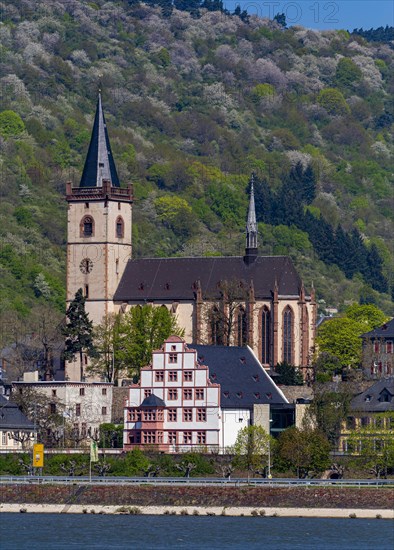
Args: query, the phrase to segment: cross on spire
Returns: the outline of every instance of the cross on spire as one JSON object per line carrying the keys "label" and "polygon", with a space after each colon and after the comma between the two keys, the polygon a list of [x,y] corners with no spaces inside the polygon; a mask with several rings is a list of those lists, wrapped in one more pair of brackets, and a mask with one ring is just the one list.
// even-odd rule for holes
{"label": "cross on spire", "polygon": [[120,184],[112,154],[102,105],[101,94],[101,90],[99,90],[96,110],[91,139],[80,184],[80,187],[102,187],[104,179],[110,181],[112,187],[120,187]]}

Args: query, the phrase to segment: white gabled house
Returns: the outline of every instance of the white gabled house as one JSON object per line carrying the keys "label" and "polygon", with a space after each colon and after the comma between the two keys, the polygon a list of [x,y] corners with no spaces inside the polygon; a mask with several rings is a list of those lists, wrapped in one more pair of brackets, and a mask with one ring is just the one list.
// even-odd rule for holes
{"label": "white gabled house", "polygon": [[289,404],[282,392],[275,384],[249,347],[187,345],[183,339],[177,336],[172,336],[164,342],[162,349],[153,352],[152,364],[142,369],[140,381],[130,387],[124,413],[124,449],[143,448],[153,448],[160,451],[173,453],[200,449],[215,450],[221,452],[235,443],[239,430],[251,424],[259,424],[272,433],[278,432],[294,422],[294,406]]}

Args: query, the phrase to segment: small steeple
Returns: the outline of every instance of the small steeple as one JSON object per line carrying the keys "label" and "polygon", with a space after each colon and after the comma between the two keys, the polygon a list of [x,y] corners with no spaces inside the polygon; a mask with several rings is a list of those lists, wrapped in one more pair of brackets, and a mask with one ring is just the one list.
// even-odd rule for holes
{"label": "small steeple", "polygon": [[94,122],[91,139],[88,151],[80,184],[80,187],[102,187],[104,179],[110,181],[112,187],[120,187],[120,184],[112,154],[104,114],[102,107],[101,94],[99,90],[96,112]]}
{"label": "small steeple", "polygon": [[258,228],[256,218],[255,206],[254,193],[254,174],[252,174],[251,181],[250,197],[248,213],[246,228],[246,244],[245,255],[244,259],[247,264],[252,263],[255,259],[257,257],[258,247],[257,237],[258,233]]}

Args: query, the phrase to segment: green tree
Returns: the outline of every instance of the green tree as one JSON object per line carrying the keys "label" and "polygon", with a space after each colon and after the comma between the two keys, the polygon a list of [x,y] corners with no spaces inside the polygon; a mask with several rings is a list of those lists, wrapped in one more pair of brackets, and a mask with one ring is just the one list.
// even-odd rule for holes
{"label": "green tree", "polygon": [[196,221],[197,221],[190,205],[182,198],[174,196],[164,196],[155,200],[154,202],[157,213],[161,221],[172,229],[176,235],[182,236],[188,236],[194,233],[196,228]]}
{"label": "green tree", "polygon": [[337,65],[336,70],[335,80],[338,86],[345,88],[353,88],[355,84],[359,82],[362,76],[362,72],[360,68],[356,65],[352,59],[346,58],[345,57],[340,59]]}
{"label": "green tree", "polygon": [[0,113],[0,135],[6,139],[10,137],[15,137],[21,134],[25,130],[25,126],[21,118],[18,114],[11,110],[6,110]]}
{"label": "green tree", "polygon": [[[316,424],[317,428],[323,433],[333,447],[337,446],[338,440],[341,430],[342,421],[347,417],[350,409],[350,403],[356,391],[351,382],[341,382],[335,385],[317,382],[313,386],[314,397],[308,410],[308,416],[311,422]],[[331,362],[335,359],[331,356]]]}
{"label": "green tree", "polygon": [[306,427],[302,429],[295,427],[290,427],[281,433],[278,439],[278,445],[277,449],[278,457],[286,464],[294,470],[299,478],[304,478],[309,477],[312,473],[317,474],[325,470],[330,464],[330,452],[331,446],[324,434],[317,430]]}
{"label": "green tree", "polygon": [[320,91],[317,97],[317,100],[320,105],[325,108],[328,113],[332,115],[344,115],[350,113],[350,109],[344,98],[343,94],[337,89],[333,88],[327,88]]}
{"label": "green tree", "polygon": [[342,368],[350,367],[354,368],[359,366],[361,362],[362,344],[360,336],[365,330],[365,323],[346,317],[334,318],[323,323],[318,331],[317,338],[319,353],[326,352],[333,356],[337,357]]}
{"label": "green tree", "polygon": [[65,337],[65,348],[64,355],[65,359],[70,361],[75,360],[75,357],[79,355],[80,363],[80,375],[82,380],[84,376],[83,367],[83,353],[92,358],[95,354],[95,350],[93,340],[93,324],[88,315],[85,309],[85,299],[81,288],[76,293],[66,312],[67,323],[63,328],[62,332]]}
{"label": "green tree", "polygon": [[319,383],[330,382],[335,374],[341,374],[342,368],[339,359],[335,356],[327,352],[323,352],[314,361],[312,366],[314,370],[314,376],[315,380]]}
{"label": "green tree", "polygon": [[121,366],[128,369],[130,375],[139,377],[140,369],[150,363],[152,358],[152,351],[161,347],[165,339],[172,335],[183,336],[184,330],[178,326],[176,317],[170,313],[168,309],[164,306],[160,307],[154,307],[150,305],[134,306],[124,316],[119,331],[119,347],[116,355],[119,360]]}
{"label": "green tree", "polygon": [[247,426],[239,431],[237,437],[234,447],[234,465],[239,468],[247,471],[249,480],[250,473],[260,473],[263,471],[265,476],[267,470],[272,452],[276,443],[274,439],[260,426],[253,425]]}
{"label": "green tree", "polygon": [[389,319],[387,315],[376,306],[372,304],[366,304],[362,305],[358,304],[353,304],[347,308],[345,313],[346,317],[357,321],[365,324],[366,331],[369,331],[381,326]]}
{"label": "green tree", "polygon": [[279,376],[275,380],[277,384],[296,386],[303,385],[303,378],[301,373],[299,372],[298,368],[285,362],[280,362],[275,367],[275,371]]}
{"label": "green tree", "polygon": [[111,313],[104,316],[101,323],[93,328],[93,338],[95,353],[90,365],[88,367],[88,372],[92,374],[98,374],[108,382],[113,383],[118,377],[121,364],[118,354],[121,326],[121,318],[119,314]]}

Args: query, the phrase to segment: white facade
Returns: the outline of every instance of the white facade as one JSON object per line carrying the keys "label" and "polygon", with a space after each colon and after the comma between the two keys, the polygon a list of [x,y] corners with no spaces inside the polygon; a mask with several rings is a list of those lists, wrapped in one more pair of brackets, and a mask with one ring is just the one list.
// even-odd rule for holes
{"label": "white facade", "polygon": [[14,391],[22,393],[28,388],[45,395],[48,401],[48,411],[57,412],[56,407],[61,408],[61,413],[64,417],[64,421],[70,425],[82,435],[91,433],[99,429],[100,424],[111,422],[112,412],[112,402],[113,386],[109,383],[95,383],[50,381],[46,382],[13,382]]}

